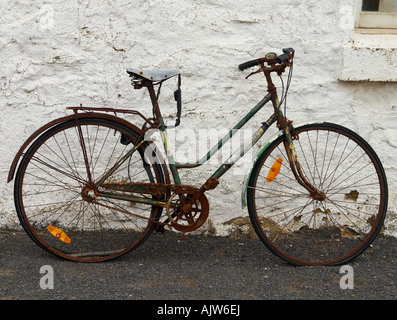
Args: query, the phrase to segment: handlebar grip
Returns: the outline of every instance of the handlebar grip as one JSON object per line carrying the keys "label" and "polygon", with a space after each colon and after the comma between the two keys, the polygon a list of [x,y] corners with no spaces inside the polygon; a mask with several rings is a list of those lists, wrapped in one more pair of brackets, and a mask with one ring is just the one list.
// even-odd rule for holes
{"label": "handlebar grip", "polygon": [[290,59],[290,55],[289,55],[286,53],[280,55],[276,58],[276,62],[279,64],[281,64],[289,60]]}
{"label": "handlebar grip", "polygon": [[258,65],[258,60],[256,59],[254,60],[248,61],[239,65],[238,67],[240,71],[242,71],[248,68]]}

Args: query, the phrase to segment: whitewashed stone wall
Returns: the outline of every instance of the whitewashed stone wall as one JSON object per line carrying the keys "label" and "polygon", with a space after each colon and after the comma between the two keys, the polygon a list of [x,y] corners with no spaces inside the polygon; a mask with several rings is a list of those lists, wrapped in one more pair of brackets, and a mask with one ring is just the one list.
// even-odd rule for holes
{"label": "whitewashed stone wall", "polygon": [[[148,95],[142,90],[133,90],[125,69],[129,67],[165,69],[179,69],[182,75],[183,118],[176,135],[171,131],[170,139],[177,152],[175,159],[195,161],[208,150],[199,147],[207,139],[209,148],[215,140],[204,134],[213,127],[224,133],[233,126],[265,93],[264,79],[260,75],[244,80],[246,74],[237,70],[238,64],[259,57],[270,51],[281,52],[282,47],[294,47],[296,51],[294,74],[288,100],[288,116],[297,123],[325,120],[342,124],[356,131],[368,140],[382,160],[388,177],[390,194],[389,213],[386,223],[386,233],[397,235],[396,207],[397,203],[396,186],[397,131],[396,127],[397,101],[397,79],[372,79],[378,81],[352,81],[360,68],[360,61],[371,61],[370,66],[376,72],[380,67],[394,74],[397,67],[395,38],[386,40],[388,49],[367,47],[357,53],[359,59],[350,58],[355,49],[354,30],[355,1],[299,0],[272,1],[264,0],[239,1],[235,0],[122,0],[110,1],[90,0],[52,1],[2,0],[0,5],[0,104],[2,111],[0,130],[2,141],[0,148],[0,226],[18,226],[13,203],[13,185],[6,183],[9,167],[21,144],[34,130],[48,121],[67,114],[65,107],[82,104],[87,106],[131,108],[150,115]],[[241,192],[244,179],[255,156],[253,152],[244,158],[242,164],[224,176],[218,188],[208,193],[211,209],[209,222],[202,230],[226,236],[234,230],[228,222],[233,219],[248,216],[247,209],[241,207]],[[190,173],[182,175],[185,183],[201,184],[219,166],[224,154]],[[171,80],[163,86],[161,98],[164,114],[173,117],[176,107],[171,95],[177,84]],[[246,126],[249,131],[270,115],[270,107],[264,115]],[[186,152],[188,137],[197,148],[194,152]],[[377,66],[378,60],[389,65]],[[365,75],[371,80],[371,69]],[[377,59],[378,54],[388,59]],[[266,137],[275,133],[274,128]]]}

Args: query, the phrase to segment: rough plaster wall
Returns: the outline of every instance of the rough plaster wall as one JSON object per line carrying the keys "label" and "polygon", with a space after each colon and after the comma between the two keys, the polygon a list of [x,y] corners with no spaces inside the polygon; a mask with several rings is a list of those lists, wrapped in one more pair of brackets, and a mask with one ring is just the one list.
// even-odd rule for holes
{"label": "rough plaster wall", "polygon": [[[157,0],[79,1],[15,1],[7,0],[0,3],[0,104],[2,108],[0,166],[0,226],[16,226],[17,220],[13,204],[12,183],[6,183],[9,166],[23,141],[39,126],[55,118],[67,114],[65,107],[81,104],[86,106],[132,108],[150,116],[148,95],[142,90],[133,90],[125,70],[129,67],[179,69],[182,74],[183,117],[176,136],[171,130],[170,140],[176,147],[176,159],[194,161],[208,150],[197,147],[196,152],[186,152],[187,139],[193,139],[196,146],[216,141],[204,134],[211,128],[217,128],[221,132],[228,130],[264,95],[264,79],[260,75],[244,80],[246,74],[237,70],[237,64],[262,56],[269,51],[280,52],[280,48],[292,46],[296,49],[294,76],[288,99],[288,115],[296,123],[326,120],[347,126],[357,131],[373,145],[384,164],[389,179],[390,201],[386,231],[395,235],[396,192],[395,187],[397,146],[395,122],[397,109],[397,84],[374,82],[339,82],[338,77],[343,60],[343,47],[353,35],[352,26],[341,25],[341,6],[354,7],[354,1],[292,0],[278,2],[263,0],[239,1],[235,0],[165,1]],[[226,174],[218,188],[208,193],[211,209],[209,222],[201,231],[209,230],[220,235],[225,235],[235,230],[227,222],[235,218],[248,216],[247,209],[241,207],[240,196],[244,178],[254,158],[254,153],[249,153],[235,170]],[[219,157],[201,168],[182,175],[184,182],[200,184],[219,166],[224,158]],[[175,103],[171,97],[176,84],[170,80],[163,86],[161,100],[164,114],[172,117],[175,112]],[[271,114],[267,109],[247,127],[248,132]],[[270,130],[265,137],[269,137],[277,131]],[[264,139],[254,151],[264,143]]]}

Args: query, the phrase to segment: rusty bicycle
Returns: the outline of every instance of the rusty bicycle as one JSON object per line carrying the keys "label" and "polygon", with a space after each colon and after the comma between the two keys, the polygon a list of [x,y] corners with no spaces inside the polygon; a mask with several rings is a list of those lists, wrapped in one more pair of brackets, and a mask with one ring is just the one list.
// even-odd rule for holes
{"label": "rusty bicycle", "polygon": [[[367,142],[353,131],[339,125],[326,122],[308,124],[296,127],[286,118],[285,101],[291,81],[295,50],[286,47],[280,55],[270,52],[263,57],[239,65],[240,70],[256,67],[247,77],[262,73],[267,81],[267,94],[200,161],[189,163],[176,162],[167,145],[167,125],[160,111],[159,96],[162,83],[171,78],[177,79],[178,87],[174,95],[177,106],[176,128],[180,122],[182,106],[181,97],[181,76],[178,70],[149,70],[127,69],[135,89],[147,88],[152,106],[152,117],[147,117],[131,109],[95,108],[80,106],[68,108],[72,112],[41,127],[22,145],[11,166],[8,183],[15,178],[14,193],[16,211],[23,228],[37,245],[55,255],[75,261],[96,262],[115,258],[137,247],[155,230],[163,232],[165,225],[184,233],[201,228],[209,214],[209,202],[205,193],[217,187],[220,178],[262,137],[269,127],[275,124],[279,130],[279,135],[260,150],[246,181],[244,198],[253,227],[260,240],[278,257],[294,265],[335,265],[347,263],[363,252],[380,232],[387,211],[388,191],[385,173],[379,158]],[[267,120],[261,119],[261,125],[252,136],[252,144],[243,146],[198,187],[182,183],[178,170],[199,167],[204,163],[270,101],[274,111]],[[277,75],[281,78],[288,67],[288,79],[280,100],[271,76]],[[160,131],[165,157],[154,143],[145,137],[150,130]],[[123,119],[120,114],[131,115],[143,122],[142,127]]]}

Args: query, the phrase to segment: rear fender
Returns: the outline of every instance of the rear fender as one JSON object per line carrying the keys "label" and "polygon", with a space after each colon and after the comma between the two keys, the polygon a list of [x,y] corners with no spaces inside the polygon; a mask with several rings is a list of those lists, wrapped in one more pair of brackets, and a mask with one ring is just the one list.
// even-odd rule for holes
{"label": "rear fender", "polygon": [[[113,121],[125,126],[135,132],[142,137],[144,135],[144,131],[133,124],[127,121],[115,116],[103,113],[91,112],[85,113],[79,113],[59,118],[52,121],[44,125],[34,132],[24,143],[20,148],[15,157],[11,165],[8,176],[7,183],[13,180],[16,168],[23,153],[32,142],[40,135],[44,132],[53,127],[61,123],[66,122],[72,120],[84,119],[88,118],[95,119],[105,119]],[[167,176],[167,171],[163,173]]]}

